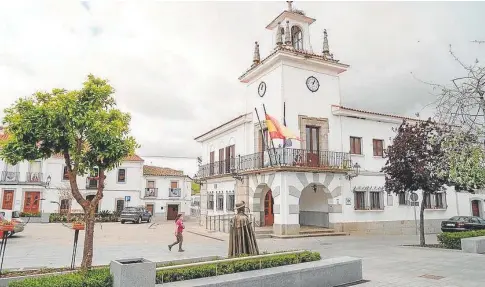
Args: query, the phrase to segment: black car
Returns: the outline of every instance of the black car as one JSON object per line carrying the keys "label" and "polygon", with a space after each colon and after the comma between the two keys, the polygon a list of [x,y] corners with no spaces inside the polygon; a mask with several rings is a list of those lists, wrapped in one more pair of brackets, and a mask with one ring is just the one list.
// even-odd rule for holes
{"label": "black car", "polygon": [[485,220],[479,217],[473,216],[455,216],[445,221],[442,221],[441,226],[441,230],[444,232],[465,231],[485,229]]}
{"label": "black car", "polygon": [[127,207],[122,210],[120,217],[120,221],[122,225],[123,224],[128,221],[135,223],[141,223],[142,221],[151,222],[151,219],[152,215],[148,210],[143,207]]}

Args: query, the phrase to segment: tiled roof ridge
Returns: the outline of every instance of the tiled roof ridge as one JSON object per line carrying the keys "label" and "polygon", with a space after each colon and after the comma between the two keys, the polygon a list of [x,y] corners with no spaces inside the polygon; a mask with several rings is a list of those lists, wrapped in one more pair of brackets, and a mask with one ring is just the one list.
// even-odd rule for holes
{"label": "tiled roof ridge", "polygon": [[347,110],[352,111],[364,113],[381,116],[397,118],[402,119],[417,121],[426,121],[420,119],[403,116],[398,115],[388,114],[370,111],[353,108],[343,106],[339,105],[332,105],[332,107],[336,107],[338,108]]}
{"label": "tiled roof ridge", "polygon": [[166,167],[155,166],[151,165],[144,165],[143,168],[143,175],[160,176],[185,176],[182,170],[178,170]]}

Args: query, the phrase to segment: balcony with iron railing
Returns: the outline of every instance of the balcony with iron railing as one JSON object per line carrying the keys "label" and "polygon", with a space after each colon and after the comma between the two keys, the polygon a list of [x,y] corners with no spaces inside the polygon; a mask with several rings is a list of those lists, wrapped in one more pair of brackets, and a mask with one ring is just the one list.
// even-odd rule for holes
{"label": "balcony with iron railing", "polygon": [[169,188],[169,198],[177,198],[181,197],[181,188]]}
{"label": "balcony with iron railing", "polygon": [[2,172],[0,182],[6,184],[15,184],[19,183],[20,172],[3,171]]}
{"label": "balcony with iron railing", "polygon": [[42,184],[43,180],[43,174],[40,172],[27,172],[26,175],[26,182],[30,184]]}
{"label": "balcony with iron railing", "polygon": [[158,196],[158,188],[145,188],[145,192],[144,197],[147,198],[157,198]]}
{"label": "balcony with iron railing", "polygon": [[215,162],[200,166],[197,176],[203,178],[221,175],[237,173],[248,173],[265,169],[269,169],[273,168],[290,170],[327,171],[338,171],[336,170],[348,171],[351,166],[350,154],[345,152],[321,151],[310,151],[301,149],[281,148],[275,148],[264,152],[260,152],[252,154]]}

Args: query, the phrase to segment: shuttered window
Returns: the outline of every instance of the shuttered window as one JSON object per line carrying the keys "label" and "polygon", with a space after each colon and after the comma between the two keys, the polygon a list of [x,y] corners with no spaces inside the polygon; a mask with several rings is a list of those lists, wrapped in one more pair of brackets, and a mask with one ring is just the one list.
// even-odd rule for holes
{"label": "shuttered window", "polygon": [[351,154],[362,154],[361,138],[359,137],[350,137],[350,150]]}

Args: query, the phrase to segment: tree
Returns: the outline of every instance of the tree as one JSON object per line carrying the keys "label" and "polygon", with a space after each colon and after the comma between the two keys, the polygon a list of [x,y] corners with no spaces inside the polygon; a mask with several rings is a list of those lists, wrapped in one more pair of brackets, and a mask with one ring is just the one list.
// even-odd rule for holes
{"label": "tree", "polygon": [[446,138],[447,128],[437,125],[429,119],[426,121],[420,121],[416,123],[410,123],[404,120],[397,130],[397,134],[388,150],[386,154],[387,160],[385,165],[382,170],[385,174],[385,189],[389,192],[397,194],[408,192],[422,191],[422,196],[420,212],[420,245],[425,246],[424,225],[424,211],[427,204],[427,198],[444,189],[448,181],[448,165],[445,151],[442,144]]}
{"label": "tree", "polygon": [[459,129],[454,132],[449,134],[443,144],[445,151],[447,160],[449,164],[449,184],[454,186],[456,191],[473,191],[485,187],[485,152],[481,143],[477,135],[471,132],[465,132]]}
{"label": "tree", "polygon": [[[69,91],[62,89],[54,89],[50,92],[38,92],[29,97],[19,99],[9,108],[5,109],[4,123],[6,127],[6,132],[9,136],[7,141],[3,143],[0,153],[0,157],[10,164],[15,164],[21,161],[48,158],[55,154],[62,154],[67,168],[72,195],[84,210],[84,218],[86,226],[83,255],[81,267],[86,270],[92,266],[95,213],[95,208],[103,196],[105,173],[117,167],[126,156],[133,154],[137,145],[135,139],[129,135],[130,115],[117,109],[113,95],[114,90],[106,80],[89,75],[80,90]],[[82,176],[97,173],[98,185],[96,194],[91,201],[84,198],[78,189],[77,175]]]}

